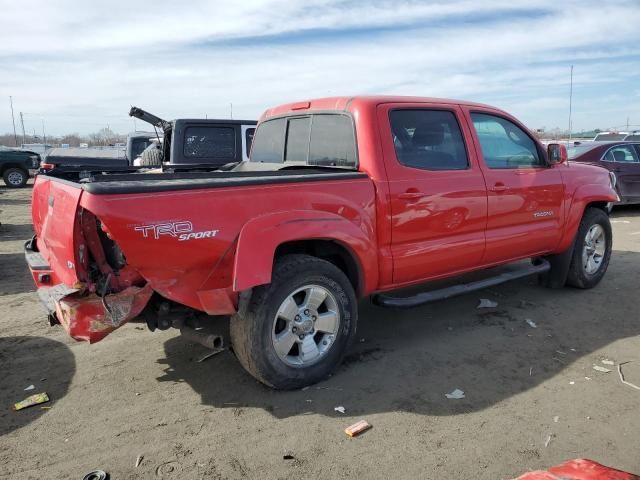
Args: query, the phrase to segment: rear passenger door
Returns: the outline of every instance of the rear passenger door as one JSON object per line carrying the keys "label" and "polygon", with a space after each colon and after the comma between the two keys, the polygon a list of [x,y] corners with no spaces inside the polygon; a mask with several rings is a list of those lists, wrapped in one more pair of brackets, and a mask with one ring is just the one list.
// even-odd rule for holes
{"label": "rear passenger door", "polygon": [[488,192],[488,217],[486,233],[486,248],[483,264],[494,264],[553,250],[560,241],[563,224],[562,204],[564,193],[564,186],[560,172],[561,165],[548,166],[545,154],[529,134],[513,120],[490,111],[475,110],[471,111],[465,108],[468,113],[474,133],[477,156],[481,159]]}
{"label": "rear passenger door", "polygon": [[606,162],[610,162],[611,170],[615,173],[617,180],[617,188],[624,201],[636,202],[640,197],[640,148],[631,144],[621,144],[611,147],[604,155],[602,160]]}
{"label": "rear passenger door", "polygon": [[456,273],[476,267],[482,258],[485,245],[484,230],[487,218],[486,191],[483,175],[476,161],[474,150],[465,148],[470,139],[470,132],[461,118],[459,106],[447,104],[383,104],[378,107],[378,121],[380,126],[385,166],[387,172],[392,216],[392,230],[393,284],[401,285]]}

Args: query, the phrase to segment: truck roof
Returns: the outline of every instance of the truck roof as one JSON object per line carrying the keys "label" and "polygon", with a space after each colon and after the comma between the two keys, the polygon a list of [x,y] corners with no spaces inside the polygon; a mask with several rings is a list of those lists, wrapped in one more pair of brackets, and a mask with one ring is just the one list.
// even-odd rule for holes
{"label": "truck roof", "polygon": [[402,96],[377,95],[373,96],[351,96],[329,97],[305,100],[281,105],[266,110],[259,120],[279,115],[295,112],[327,110],[349,110],[358,106],[367,107],[387,103],[431,103],[472,106],[488,108],[501,111],[493,106],[464,100],[447,99],[428,97]]}

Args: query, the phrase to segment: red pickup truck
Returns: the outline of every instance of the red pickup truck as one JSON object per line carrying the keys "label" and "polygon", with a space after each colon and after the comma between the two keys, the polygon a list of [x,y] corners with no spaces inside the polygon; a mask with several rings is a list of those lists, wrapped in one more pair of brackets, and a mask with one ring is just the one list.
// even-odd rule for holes
{"label": "red pickup truck", "polygon": [[[298,388],[325,378],[340,362],[355,335],[360,298],[371,296],[381,307],[408,307],[536,273],[549,286],[594,287],[606,273],[613,240],[606,205],[617,200],[614,177],[602,168],[568,162],[565,147],[553,143],[545,149],[519,121],[499,109],[469,102],[407,97],[341,97],[298,102],[266,110],[257,128],[250,158],[229,171],[168,173],[99,173],[73,178],[65,174],[37,177],[33,192],[33,222],[36,235],[25,246],[25,253],[39,292],[50,312],[50,322],[62,324],[74,339],[97,342],[132,318],[145,318],[151,329],[177,326],[197,336],[187,325],[190,311],[230,317],[231,344],[240,362],[255,378],[275,388]],[[505,264],[507,270],[480,280],[402,297],[389,293],[397,289]]]}

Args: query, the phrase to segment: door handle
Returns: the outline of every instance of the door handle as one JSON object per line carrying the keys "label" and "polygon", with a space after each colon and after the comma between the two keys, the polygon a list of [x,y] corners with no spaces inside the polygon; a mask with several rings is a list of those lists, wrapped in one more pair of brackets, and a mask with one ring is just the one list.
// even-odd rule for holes
{"label": "door handle", "polygon": [[421,192],[410,190],[403,193],[400,193],[398,196],[399,199],[408,200],[414,200],[422,198],[426,195],[425,194]]}
{"label": "door handle", "polygon": [[502,192],[506,191],[508,187],[503,183],[501,182],[497,182],[494,186],[490,188],[490,191],[497,192]]}

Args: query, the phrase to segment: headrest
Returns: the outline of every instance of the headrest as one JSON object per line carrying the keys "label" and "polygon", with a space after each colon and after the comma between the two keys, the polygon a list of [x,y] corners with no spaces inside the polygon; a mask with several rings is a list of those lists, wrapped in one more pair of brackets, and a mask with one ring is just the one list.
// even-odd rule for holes
{"label": "headrest", "polygon": [[444,135],[444,129],[442,124],[434,122],[431,123],[419,125],[414,132],[412,139],[413,147],[423,147],[440,145],[443,141]]}

